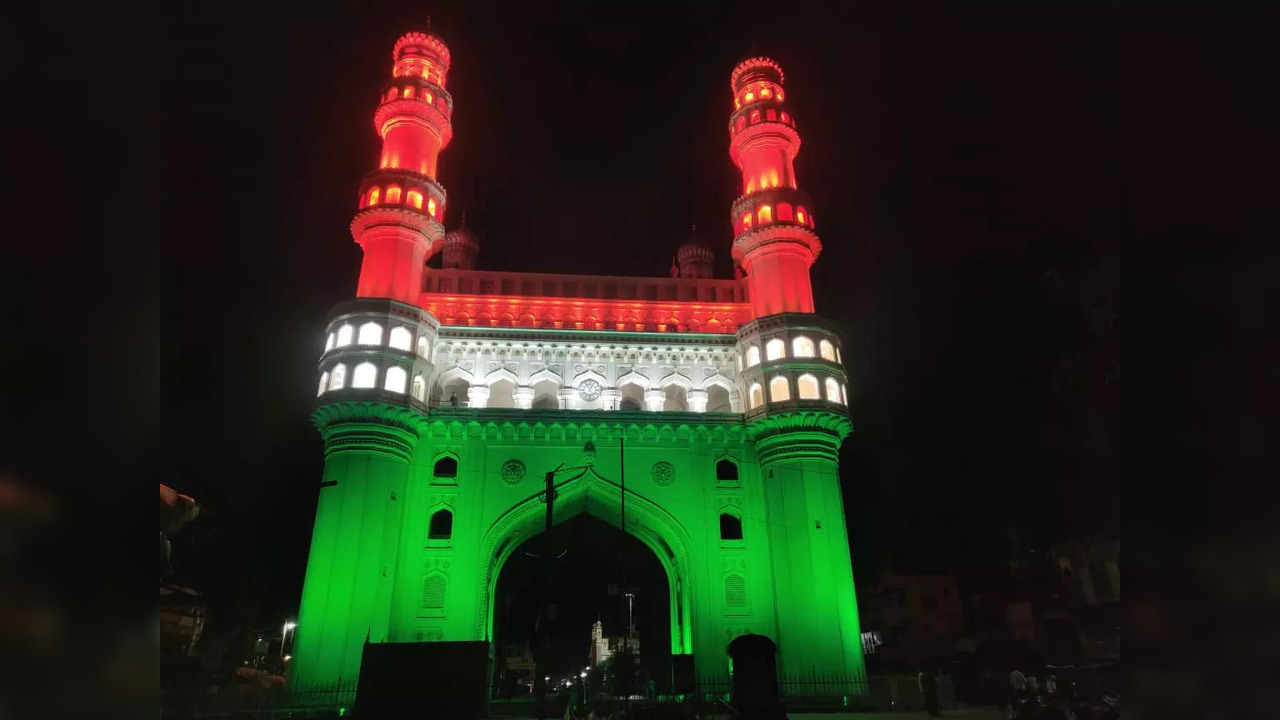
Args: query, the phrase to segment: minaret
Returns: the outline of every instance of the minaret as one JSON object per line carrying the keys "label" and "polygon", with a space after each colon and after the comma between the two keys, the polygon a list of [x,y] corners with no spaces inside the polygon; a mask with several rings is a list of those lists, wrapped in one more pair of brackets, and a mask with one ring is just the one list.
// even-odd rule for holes
{"label": "minaret", "polygon": [[841,342],[834,326],[815,314],[809,270],[822,248],[814,230],[813,201],[798,188],[794,164],[801,140],[787,102],[781,67],[769,58],[753,57],[738,63],[730,78],[734,109],[730,117],[730,156],[742,172],[742,196],[732,205],[733,259],[745,270],[755,319],[738,330],[741,376],[747,400],[746,422],[762,468],[769,551],[774,569],[773,588],[780,672],[816,672],[852,675],[863,673],[860,631],[839,477],[838,449],[852,428],[847,408],[847,381],[840,355]]}
{"label": "minaret", "polygon": [[425,256],[443,235],[444,192],[434,177],[438,152],[449,142],[452,101],[443,88],[450,56],[443,42],[431,35],[409,32],[395,44],[392,78],[382,89],[374,124],[383,140],[379,169],[365,176],[351,232],[364,251],[357,298],[341,303],[332,311],[319,367],[320,375],[313,421],[324,440],[325,460],[290,669],[291,683],[353,683],[358,675],[364,644],[401,641],[391,619],[401,613],[394,588],[410,468],[425,419],[426,386],[433,374],[432,353],[439,322],[418,306]]}
{"label": "minaret", "polygon": [[678,248],[677,255],[679,263],[679,274],[682,278],[705,279],[713,277],[713,269],[714,253],[712,249],[698,234],[695,225],[691,229],[689,238]]}
{"label": "minaret", "polygon": [[402,36],[394,46],[392,76],[384,85],[372,123],[383,142],[377,170],[366,175],[360,187],[359,208],[351,225],[352,234],[365,253],[356,296],[387,298],[415,304],[421,292],[424,260],[444,234],[445,189],[436,181],[438,156],[452,138],[452,99],[444,88],[451,58],[445,44],[433,35],[414,32]]}
{"label": "minaret", "polygon": [[474,270],[479,249],[479,242],[473,231],[465,225],[465,217],[462,226],[457,229],[449,232],[444,236],[441,268],[446,269]]}
{"label": "minaret", "polygon": [[734,231],[733,257],[746,271],[754,314],[759,317],[785,312],[814,312],[809,269],[822,248],[814,229],[811,199],[797,187],[794,163],[801,141],[785,99],[782,69],[770,59],[759,57],[741,61],[730,76],[735,109],[730,118],[730,156],[742,172],[742,196],[731,206]]}

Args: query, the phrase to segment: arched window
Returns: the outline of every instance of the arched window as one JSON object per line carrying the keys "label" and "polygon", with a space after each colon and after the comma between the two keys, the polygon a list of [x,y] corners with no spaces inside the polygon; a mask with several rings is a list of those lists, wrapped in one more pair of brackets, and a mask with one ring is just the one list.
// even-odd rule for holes
{"label": "arched window", "polygon": [[380,187],[375,186],[370,189],[368,197],[367,205],[371,206],[379,204],[380,199]]}
{"label": "arched window", "polygon": [[554,410],[559,408],[559,400],[557,395],[560,388],[559,383],[552,379],[548,378],[544,378],[533,384],[534,397],[532,403],[532,409],[549,409]]}
{"label": "arched window", "polygon": [[435,540],[446,540],[451,538],[453,523],[453,513],[447,509],[442,509],[432,514],[430,519],[428,539]]}
{"label": "arched window", "polygon": [[819,384],[817,378],[810,374],[803,374],[797,378],[797,390],[799,399],[821,399],[821,394]]}
{"label": "arched window", "polygon": [[428,609],[440,609],[444,607],[447,587],[445,576],[438,574],[434,574],[424,578],[423,585],[421,603],[422,607]]}
{"label": "arched window", "polygon": [[731,460],[727,459],[722,459],[716,463],[716,476],[717,480],[739,480],[738,465]]}
{"label": "arched window", "polygon": [[361,325],[357,339],[357,345],[369,345],[376,346],[381,344],[382,338],[382,326],[378,323],[371,321]]}
{"label": "arched window", "polygon": [[619,404],[619,409],[624,410],[643,410],[646,406],[644,399],[644,388],[638,384],[632,383],[628,383],[620,386],[621,396]]}
{"label": "arched window", "polygon": [[748,194],[754,192],[755,186],[755,179],[749,179],[747,184],[746,191]]}
{"label": "arched window", "polygon": [[797,336],[792,341],[793,356],[798,357],[815,357],[815,349],[813,341],[809,338],[805,336]]}
{"label": "arched window", "polygon": [[837,360],[834,347],[832,343],[825,339],[822,339],[819,344],[819,351],[822,358],[826,360],[835,362]]}
{"label": "arched window", "polygon": [[503,378],[494,382],[488,386],[490,393],[485,406],[489,408],[516,408],[516,403],[514,397],[515,384],[509,379]]}
{"label": "arched window", "polygon": [[[753,110],[750,114],[749,122],[753,124],[760,121],[760,110]],[[750,97],[750,95],[747,96]]]}
{"label": "arched window", "polygon": [[826,378],[825,383],[826,399],[831,402],[843,404],[841,395],[839,385],[834,378]]}
{"label": "arched window", "polygon": [[422,375],[415,375],[412,384],[412,396],[420,402],[425,402],[425,383]]}
{"label": "arched window", "polygon": [[722,540],[743,540],[743,532],[742,523],[740,518],[730,513],[720,513],[720,535]]}
{"label": "arched window", "polygon": [[750,408],[753,409],[760,407],[764,403],[764,399],[762,386],[758,383],[752,383],[750,390]]}
{"label": "arched window", "polygon": [[840,348],[836,347],[835,352],[836,362],[841,363],[842,363]]}
{"label": "arched window", "polygon": [[453,456],[443,456],[435,463],[433,473],[436,478],[456,478],[458,471],[458,462]]}
{"label": "arched window", "polygon": [[760,352],[757,346],[752,345],[747,348],[746,355],[746,366],[749,368],[760,364]]}
{"label": "arched window", "polygon": [[841,395],[843,402],[843,404],[847,405],[847,385],[841,383]]}
{"label": "arched window", "polygon": [[412,85],[403,87],[402,98],[408,99],[414,97],[415,93],[415,89]]}
{"label": "arched window", "polygon": [[674,383],[669,385],[665,388],[665,398],[663,406],[663,410],[668,411],[677,411],[681,412],[688,411],[688,404],[687,391],[679,385]]}
{"label": "arched window", "polygon": [[778,173],[776,169],[770,169],[769,174],[770,183],[771,187],[777,187],[779,184]]}
{"label": "arched window", "polygon": [[384,382],[384,389],[388,391],[402,394],[406,392],[407,376],[407,371],[400,367],[396,366],[391,366],[386,370]]}
{"label": "arched window", "polygon": [[364,362],[355,367],[353,375],[352,388],[374,388],[376,384],[377,370],[377,366],[371,362]]}
{"label": "arched window", "polygon": [[769,174],[762,172],[759,182],[761,190],[769,187],[768,180],[768,175]]}
{"label": "arched window", "polygon": [[803,206],[798,206],[796,210],[796,221],[801,224],[807,224],[806,216],[806,212]]}
{"label": "arched window", "polygon": [[318,389],[317,396],[323,394],[327,387],[329,380],[329,374],[327,371],[322,373],[320,377]]}
{"label": "arched window", "polygon": [[419,336],[417,343],[417,354],[425,359],[428,359],[429,349],[428,342],[426,336]]}
{"label": "arched window", "polygon": [[406,328],[402,326],[394,326],[389,335],[389,347],[409,352],[412,347],[412,333]]}
{"label": "arched window", "polygon": [[759,208],[757,217],[760,224],[772,222],[772,208],[768,205],[764,205]]}
{"label": "arched window", "polygon": [[778,338],[774,338],[767,342],[765,351],[766,359],[770,361],[781,359],[786,357],[786,351],[784,341]]}
{"label": "arched window", "polygon": [[769,388],[770,402],[780,402],[790,400],[790,390],[788,382],[786,378],[781,376],[775,376],[770,381]]}
{"label": "arched window", "polygon": [[736,122],[736,126],[738,131],[743,130],[746,124],[746,120],[745,116],[739,116]]}
{"label": "arched window", "polygon": [[766,111],[765,119],[771,122],[776,121],[777,117],[777,110],[771,108]]}
{"label": "arched window", "polygon": [[780,102],[784,100],[784,91],[780,90],[778,90],[776,95],[776,99]]}
{"label": "arched window", "polygon": [[742,223],[744,227],[750,229],[753,225],[753,215],[749,212],[744,214],[742,218]]}
{"label": "arched window", "polygon": [[414,189],[410,189],[406,195],[407,203],[416,209],[422,209],[423,205],[423,196],[420,190]]}
{"label": "arched window", "polygon": [[794,220],[793,209],[789,203],[779,203],[777,206],[777,219],[780,221],[790,221]]}
{"label": "arched window", "polygon": [[389,89],[385,97],[385,100],[388,101],[395,99],[397,95],[397,91],[394,87]]}
{"label": "arched window", "polygon": [[434,217],[436,216],[437,206],[435,200],[432,198],[428,198],[427,203],[427,210],[428,214]]}
{"label": "arched window", "polygon": [[344,364],[338,364],[333,369],[329,381],[329,390],[332,391],[343,389],[345,385],[346,367]]}
{"label": "arched window", "polygon": [[[781,122],[789,124],[789,117],[787,113],[783,111],[780,116]],[[781,100],[781,93],[778,98]]]}
{"label": "arched window", "polygon": [[718,385],[712,385],[707,390],[707,394],[706,412],[733,412],[731,396],[728,390]]}
{"label": "arched window", "polygon": [[385,198],[385,202],[390,203],[399,203],[401,200],[401,188],[396,185],[391,185],[386,189]]}
{"label": "arched window", "polygon": [[744,102],[749,103],[753,102],[755,98],[754,92],[747,92],[744,97]]}
{"label": "arched window", "polygon": [[324,348],[326,352],[334,348],[335,340],[335,333],[329,333],[326,341],[325,348]]}
{"label": "arched window", "polygon": [[346,347],[352,343],[354,332],[353,326],[349,324],[345,324],[337,331],[336,346],[339,347]]}
{"label": "arched window", "polygon": [[423,96],[423,100],[428,104],[432,104],[434,100],[433,94],[428,91],[424,91]]}

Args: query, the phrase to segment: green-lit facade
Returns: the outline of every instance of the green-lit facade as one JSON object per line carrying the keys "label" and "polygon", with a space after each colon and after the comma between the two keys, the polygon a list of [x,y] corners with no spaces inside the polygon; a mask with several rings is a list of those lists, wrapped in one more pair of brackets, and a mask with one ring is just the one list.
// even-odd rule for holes
{"label": "green-lit facade", "polygon": [[[449,52],[435,36],[411,33],[396,44],[392,77],[381,91],[375,124],[385,143],[379,170],[366,176],[352,232],[365,251],[358,297],[335,308],[327,332],[313,419],[325,442],[325,464],[290,669],[294,683],[353,682],[365,643],[493,640],[495,587],[506,559],[521,543],[542,531],[545,519],[544,474],[559,467],[579,468],[556,476],[555,522],[588,512],[646,543],[666,571],[670,596],[670,652],[692,655],[699,675],[725,675],[728,641],[746,632],[774,639],[782,673],[862,674],[863,664],[856,599],[838,470],[838,447],[852,428],[840,337],[814,311],[807,270],[820,251],[809,199],[795,187],[793,163],[800,141],[786,108],[781,69],[763,57],[742,61],[732,74],[731,156],[744,173],[744,195],[733,206],[735,280],[711,277],[712,246],[694,237],[679,248],[679,265],[671,278],[550,275],[475,270],[479,241],[467,229],[444,233],[445,194],[435,179],[436,156],[451,136],[452,99],[445,90]],[[441,268],[426,265],[439,251]]]}

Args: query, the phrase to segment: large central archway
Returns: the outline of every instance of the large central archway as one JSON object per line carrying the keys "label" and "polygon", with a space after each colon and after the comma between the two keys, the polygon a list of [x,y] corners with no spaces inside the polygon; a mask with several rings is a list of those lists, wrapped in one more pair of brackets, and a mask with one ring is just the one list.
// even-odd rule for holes
{"label": "large central archway", "polygon": [[[577,677],[584,667],[598,668],[627,643],[637,651],[635,692],[654,682],[655,689],[666,688],[671,677],[669,629],[670,625],[670,597],[667,572],[654,554],[642,541],[588,513],[580,513],[547,532],[536,534],[512,552],[499,573],[494,599],[493,684],[495,697],[517,698],[533,692],[534,667],[528,664],[536,658],[536,671],[553,678],[551,686],[558,689],[569,676]],[[619,689],[615,666],[604,672],[591,674],[592,683],[599,689]],[[539,618],[543,602],[555,608],[550,618]]]}
{"label": "large central archway", "polygon": [[[585,513],[612,525],[639,539],[653,552],[665,571],[670,599],[670,650],[672,655],[693,653],[691,618],[693,580],[687,533],[671,515],[649,500],[627,491],[624,527],[621,485],[599,475],[590,468],[557,485],[553,511],[553,523],[559,525],[571,518]],[[483,576],[478,586],[482,589],[479,636],[493,643],[495,596],[500,572],[513,552],[525,542],[545,529],[546,507],[543,493],[538,493],[517,504],[499,518],[487,531],[481,545]]]}

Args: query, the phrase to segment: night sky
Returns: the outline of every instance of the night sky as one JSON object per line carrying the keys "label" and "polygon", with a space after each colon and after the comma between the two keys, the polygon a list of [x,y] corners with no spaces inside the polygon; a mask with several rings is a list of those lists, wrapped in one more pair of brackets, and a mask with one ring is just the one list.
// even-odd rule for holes
{"label": "night sky", "polygon": [[[1125,367],[1125,381],[1156,400],[1140,412],[1146,481],[1168,472],[1212,474],[1214,455],[1201,447],[1245,428],[1241,414],[1207,412],[1218,397],[1242,397],[1257,368],[1230,359],[1235,350],[1273,348],[1258,338],[1275,313],[1256,290],[1276,266],[1274,206],[1276,140],[1263,131],[1273,102],[1249,95],[1271,85],[1267,23],[1244,15],[1230,19],[982,12],[936,7],[814,9],[802,4],[700,3],[630,15],[530,4],[340,3],[320,1],[296,6],[210,4],[103,69],[97,108],[150,141],[144,149],[108,137],[94,152],[130,154],[138,167],[95,178],[102,197],[130,218],[53,221],[92,243],[94,257],[130,251],[134,237],[159,236],[159,268],[85,273],[101,291],[76,298],[89,303],[144,286],[158,294],[133,305],[158,311],[158,323],[139,319],[107,346],[141,348],[146,361],[129,367],[137,392],[118,403],[159,412],[99,421],[100,433],[134,433],[157,440],[133,475],[158,479],[198,499],[208,512],[175,542],[175,577],[205,592],[216,621],[268,628],[297,609],[322,466],[322,442],[308,421],[327,312],[354,293],[361,254],[348,232],[361,174],[375,167],[379,143],[370,121],[397,36],[430,25],[451,47],[455,137],[439,161],[454,228],[463,210],[482,243],[480,268],[663,276],[692,223],[715,246],[719,275],[729,277],[730,209],[739,181],[728,154],[729,72],[742,57],[765,53],[780,62],[803,143],[796,165],[800,187],[811,193],[824,251],[812,270],[817,309],[842,327],[856,429],[841,453],[856,574],[946,571],[990,563],[1013,528],[1034,545],[1063,533],[1118,527],[1121,294],[1155,359]],[[66,164],[46,162],[35,143],[18,151],[34,168],[26,192],[65,180]],[[1229,258],[1229,245],[1264,237],[1269,245]],[[1191,389],[1190,405],[1175,407],[1167,388]]]}

